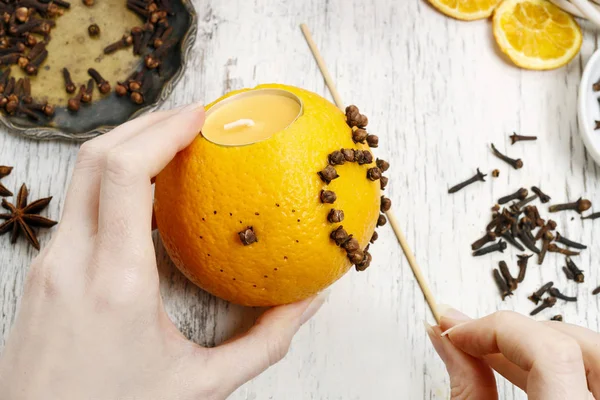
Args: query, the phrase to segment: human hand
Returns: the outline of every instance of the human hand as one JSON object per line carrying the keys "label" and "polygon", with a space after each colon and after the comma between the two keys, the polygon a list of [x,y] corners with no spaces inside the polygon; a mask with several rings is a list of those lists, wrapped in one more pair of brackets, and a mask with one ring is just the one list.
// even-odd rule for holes
{"label": "human hand", "polygon": [[480,319],[473,320],[456,310],[448,309],[443,311],[440,326],[427,326],[428,334],[436,350],[444,362],[450,376],[452,399],[498,399],[493,369],[527,393],[529,399],[557,400],[600,399],[600,335],[590,330],[561,322],[537,322],[525,316],[512,312],[502,311]]}
{"label": "human hand", "polygon": [[98,138],[84,144],[81,148],[68,192],[61,223],[49,244],[32,263],[27,279],[19,313],[0,361],[0,399],[21,400],[75,400],[221,399],[283,357],[299,327],[315,314],[324,301],[323,296],[268,310],[248,332],[216,348],[206,349],[190,342],[177,330],[165,312],[159,290],[159,279],[151,233],[152,199],[151,178],[158,174],[177,153],[193,141],[204,121],[204,110],[198,104],[181,109],[155,113],[129,122]]}

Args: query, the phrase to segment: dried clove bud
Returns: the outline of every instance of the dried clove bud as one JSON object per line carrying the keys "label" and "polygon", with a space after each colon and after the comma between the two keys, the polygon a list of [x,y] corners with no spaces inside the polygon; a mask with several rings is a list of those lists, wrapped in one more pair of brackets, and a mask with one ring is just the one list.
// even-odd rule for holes
{"label": "dried clove bud", "polygon": [[550,219],[549,219],[545,225],[538,231],[535,237],[535,240],[538,240],[542,238],[547,232],[555,230],[557,226],[556,222]]}
{"label": "dried clove bud", "polygon": [[380,181],[380,186],[381,190],[384,190],[386,187],[388,183],[388,178],[384,176],[381,176]]}
{"label": "dried clove bud", "polygon": [[500,173],[501,172],[497,169],[494,169],[491,174],[492,176],[492,177],[496,178],[499,177]]}
{"label": "dried clove bud", "polygon": [[381,172],[378,167],[374,167],[367,170],[367,178],[372,181],[375,181],[381,178]]}
{"label": "dried clove bud", "polygon": [[515,193],[502,197],[498,200],[498,204],[502,205],[516,199],[521,200],[525,199],[528,195],[529,191],[525,188],[520,188],[520,189],[515,192]]}
{"label": "dried clove bud", "polygon": [[354,105],[349,105],[351,106],[346,107],[345,111],[347,124],[351,127],[355,126],[359,128],[365,128],[368,124],[368,118],[360,113],[358,108]]}
{"label": "dried clove bud", "polygon": [[76,87],[71,78],[71,77],[70,73],[66,67],[62,69],[63,76],[65,83],[65,89],[67,93],[71,94],[75,92],[76,88]]}
{"label": "dried clove bud", "polygon": [[496,156],[510,165],[515,169],[519,169],[523,167],[523,163],[521,159],[513,159],[499,152],[494,145],[495,144],[491,144],[491,149],[492,147],[493,152]]}
{"label": "dried clove bud", "polygon": [[372,262],[372,258],[371,254],[367,251],[364,251],[364,256],[362,261],[355,265],[356,270],[360,272],[360,271],[364,271],[369,267],[371,262]]}
{"label": "dried clove bud", "polygon": [[344,219],[344,214],[343,210],[339,210],[331,209],[329,213],[327,218],[330,223],[338,223],[343,221]]}
{"label": "dried clove bud", "polygon": [[533,256],[531,255],[517,255],[518,259],[517,264],[519,268],[519,273],[517,279],[518,282],[521,283],[524,281],[528,264],[528,259]]}
{"label": "dried clove bud", "polygon": [[555,297],[548,297],[543,300],[543,304],[541,305],[530,313],[531,317],[536,315],[542,311],[548,308],[551,308],[556,304],[557,300]]}
{"label": "dried clove bud", "polygon": [[551,242],[548,246],[548,251],[550,252],[559,253],[568,256],[576,256],[580,254],[579,252],[575,252],[567,249],[561,248],[555,244]]}
{"label": "dried clove bud", "polygon": [[389,169],[390,165],[387,161],[381,159],[377,159],[376,162],[377,167],[383,172],[385,172]]}
{"label": "dried clove bud", "polygon": [[549,289],[549,295],[568,302],[575,302],[577,301],[577,297],[573,297],[567,296],[561,293],[559,289],[553,287]]}
{"label": "dried clove bud", "polygon": [[100,33],[100,27],[96,24],[92,24],[88,26],[88,33],[90,37],[97,37]]}
{"label": "dried clove bud", "polygon": [[535,186],[534,185],[531,189],[533,192],[539,196],[540,200],[542,203],[546,203],[550,201],[551,199],[551,197],[541,191],[542,190]]}
{"label": "dried clove bud", "polygon": [[335,202],[337,198],[336,194],[332,191],[326,190],[322,190],[320,193],[320,199],[322,203],[331,204]]}
{"label": "dried clove bud", "polygon": [[363,150],[354,150],[354,159],[359,165],[363,165],[365,163],[364,158],[364,153],[361,151]]}
{"label": "dried clove bud", "polygon": [[349,253],[352,253],[358,250],[359,250],[360,246],[357,240],[350,235],[349,234],[349,239],[344,242],[341,246],[343,248]]}
{"label": "dried clove bud", "polygon": [[587,249],[587,246],[580,243],[575,242],[566,238],[559,233],[557,231],[556,238],[556,242],[561,243],[569,247],[571,247],[579,249]]}
{"label": "dried clove bud", "polygon": [[507,244],[505,241],[501,240],[499,242],[486,247],[481,248],[473,252],[473,256],[480,256],[497,251],[503,253],[503,251],[507,249]]}
{"label": "dried clove bud", "polygon": [[355,160],[355,153],[353,149],[341,149],[341,153],[343,154],[345,160],[349,162],[354,162]]}
{"label": "dried clove bud", "polygon": [[[342,165],[346,162],[344,155],[341,151],[337,150],[328,155],[328,161],[330,165]],[[352,151],[352,156],[354,156],[354,154]]]}
{"label": "dried clove bud", "polygon": [[127,88],[124,83],[118,82],[117,81],[117,85],[115,87],[115,92],[117,95],[117,96],[121,97],[125,96],[128,92]]}
{"label": "dried clove bud", "polygon": [[384,196],[381,196],[380,206],[380,210],[383,214],[384,213],[390,210],[391,206],[392,203],[390,199]]}
{"label": "dried clove bud", "polygon": [[368,135],[366,139],[369,146],[369,147],[373,148],[377,148],[378,146],[378,136],[374,135],[370,134],[372,135]]}
{"label": "dried clove bud", "polygon": [[580,214],[586,211],[591,208],[592,204],[589,200],[585,199],[579,198],[576,202],[563,204],[554,205],[549,207],[549,212],[556,212],[566,210],[574,210]]}
{"label": "dried clove bud", "polygon": [[329,164],[326,168],[319,172],[318,173],[318,174],[322,181],[328,184],[333,180],[338,178],[339,176],[337,173],[336,169],[330,165]]}
{"label": "dried clove bud", "polygon": [[510,290],[512,291],[516,290],[518,286],[518,282],[511,274],[507,264],[503,261],[499,261],[499,269]]}
{"label": "dried clove bud", "polygon": [[479,239],[472,243],[471,247],[473,251],[477,250],[481,248],[486,244],[492,242],[496,240],[496,234],[493,232],[487,232],[483,237]]}
{"label": "dried clove bud", "polygon": [[366,164],[371,164],[373,161],[373,156],[371,152],[367,150],[364,150],[363,153],[363,163]]}
{"label": "dried clove bud", "polygon": [[450,188],[448,191],[449,194],[455,193],[475,182],[480,181],[485,182],[485,178],[486,174],[481,173],[479,169],[477,167],[477,173],[471,178]]}
{"label": "dried clove bud", "polygon": [[570,257],[566,257],[566,260],[567,268],[570,272],[572,276],[574,281],[578,283],[584,283],[585,277],[583,271],[579,269],[575,263],[574,263]]}
{"label": "dried clove bud", "polygon": [[378,235],[376,231],[374,231],[372,236],[370,240],[370,243],[376,243],[374,242],[378,239]]}
{"label": "dried clove bud", "polygon": [[100,93],[105,94],[109,92],[110,92],[111,88],[110,83],[103,78],[97,70],[93,68],[89,68],[88,73],[96,83]]}
{"label": "dried clove bud", "polygon": [[29,9],[26,7],[19,7],[15,10],[14,14],[16,19],[17,20],[22,23],[27,22],[29,18]]}
{"label": "dried clove bud", "polygon": [[382,214],[380,214],[377,221],[377,226],[384,226],[387,222],[387,218]]}
{"label": "dried clove bud", "polygon": [[498,269],[494,269],[493,272],[493,276],[497,286],[501,294],[503,301],[506,297],[514,295],[513,294],[508,285],[503,278],[501,274]]}
{"label": "dried clove bud", "polygon": [[258,241],[255,233],[252,226],[248,226],[245,230],[238,232],[238,234],[243,245],[245,246],[249,245]]}
{"label": "dried clove bud", "polygon": [[347,232],[343,229],[343,226],[340,226],[330,233],[330,238],[339,246],[343,245],[349,238],[350,237]]}
{"label": "dried clove bud", "polygon": [[537,137],[535,136],[529,136],[519,135],[515,133],[514,133],[510,136],[511,142],[512,146],[513,145],[517,142],[522,141],[533,141],[537,140]]}
{"label": "dried clove bud", "polygon": [[563,322],[563,316],[559,314],[554,316],[551,319],[551,321]]}
{"label": "dried clove bud", "polygon": [[365,256],[363,251],[359,249],[357,249],[357,250],[351,253],[348,253],[348,257],[350,260],[352,264],[358,264],[362,262]]}
{"label": "dried clove bud", "polygon": [[352,138],[355,143],[364,143],[368,136],[367,131],[363,129],[355,129],[352,134]]}

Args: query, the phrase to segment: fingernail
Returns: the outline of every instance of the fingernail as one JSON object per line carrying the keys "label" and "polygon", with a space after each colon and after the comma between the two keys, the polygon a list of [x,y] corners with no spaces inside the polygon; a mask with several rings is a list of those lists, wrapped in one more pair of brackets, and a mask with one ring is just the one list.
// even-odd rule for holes
{"label": "fingernail", "polygon": [[200,102],[195,102],[183,107],[179,112],[182,113],[192,112],[203,108],[203,104]]}
{"label": "fingernail", "polygon": [[301,316],[300,321],[301,325],[305,324],[309,320],[313,317],[322,306],[327,299],[330,291],[323,291],[317,295],[307,307]]}
{"label": "fingernail", "polygon": [[472,319],[463,313],[446,304],[438,304],[438,310],[441,317],[450,319],[458,321],[468,321]]}
{"label": "fingernail", "polygon": [[469,322],[467,321],[463,321],[465,322],[460,323],[457,325],[453,326],[453,327],[448,329],[441,334],[442,337],[448,336],[451,332],[465,324]]}
{"label": "fingernail", "polygon": [[446,358],[446,353],[443,345],[441,341],[441,337],[437,334],[433,328],[427,321],[423,321],[426,331],[431,342],[435,350],[444,362]]}

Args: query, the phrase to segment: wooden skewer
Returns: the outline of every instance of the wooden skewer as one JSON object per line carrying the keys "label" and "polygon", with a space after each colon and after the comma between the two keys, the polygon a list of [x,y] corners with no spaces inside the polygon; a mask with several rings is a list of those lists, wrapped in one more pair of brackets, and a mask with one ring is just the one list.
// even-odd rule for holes
{"label": "wooden skewer", "polygon": [[[420,268],[417,263],[416,259],[410,248],[394,214],[389,210],[386,215],[401,247],[410,266],[419,285],[427,303],[437,323],[440,323],[440,316],[437,308],[437,304],[432,293]],[[337,106],[344,111],[344,106],[341,97],[334,84],[331,76],[319,51],[307,25],[303,23],[300,27],[324,78],[325,82],[331,93]]]}

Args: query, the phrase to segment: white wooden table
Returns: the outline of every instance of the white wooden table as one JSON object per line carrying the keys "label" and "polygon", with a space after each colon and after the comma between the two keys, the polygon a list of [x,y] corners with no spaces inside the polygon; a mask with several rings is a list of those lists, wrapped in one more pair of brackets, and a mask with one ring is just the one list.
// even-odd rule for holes
{"label": "white wooden table", "polygon": [[[586,272],[586,285],[567,284],[560,270],[565,260],[550,253],[543,267],[531,266],[528,277],[514,297],[502,303],[491,277],[491,270],[502,257],[515,269],[515,252],[474,259],[468,249],[471,242],[482,235],[495,199],[524,186],[539,185],[558,202],[585,195],[600,206],[599,169],[587,155],[577,130],[576,97],[583,66],[595,48],[598,37],[590,25],[584,25],[585,41],[581,54],[566,68],[549,72],[522,71],[507,63],[494,45],[489,21],[463,23],[442,16],[424,1],[371,0],[304,0],[292,2],[280,0],[199,0],[195,2],[200,22],[199,35],[188,71],[164,107],[169,108],[197,100],[210,101],[228,91],[267,82],[279,82],[300,86],[329,97],[325,85],[298,27],[301,22],[309,24],[345,101],[357,104],[370,117],[370,128],[381,137],[377,154],[392,161],[388,191],[407,237],[440,303],[448,303],[473,316],[482,316],[502,308],[527,313],[533,306],[525,297],[544,281],[555,279],[567,293],[578,293],[581,302],[561,306],[538,317],[545,320],[559,310],[568,321],[599,330],[599,298],[592,298],[590,291],[600,283],[600,275],[594,259],[600,257],[599,222],[572,220],[569,213],[556,215],[561,234],[591,245],[577,262]],[[331,296],[319,314],[297,336],[287,358],[260,377],[240,388],[232,399],[397,399],[448,398],[449,383],[443,366],[426,337],[422,320],[432,320],[415,280],[388,225],[373,249],[375,261],[366,273],[351,272],[332,287]],[[185,335],[203,345],[215,345],[252,322],[258,311],[234,306],[213,298],[189,283],[172,265],[158,239],[157,250],[166,308]],[[1,182],[15,192],[23,181],[29,185],[32,197],[55,196],[46,214],[59,218],[79,144],[61,142],[34,142],[3,132],[0,137],[0,164],[16,166],[14,172]],[[29,264],[36,253],[23,239],[11,247],[8,235],[0,237],[0,349],[12,326]],[[501,176],[452,195],[446,194],[449,186],[470,177],[478,166],[486,173],[499,167]],[[489,142],[525,161],[523,170],[510,170],[489,152]],[[538,142],[509,146],[508,135],[513,131],[540,136]],[[500,379],[501,399],[523,399],[524,395]],[[45,245],[52,233],[41,232],[40,241]]]}

